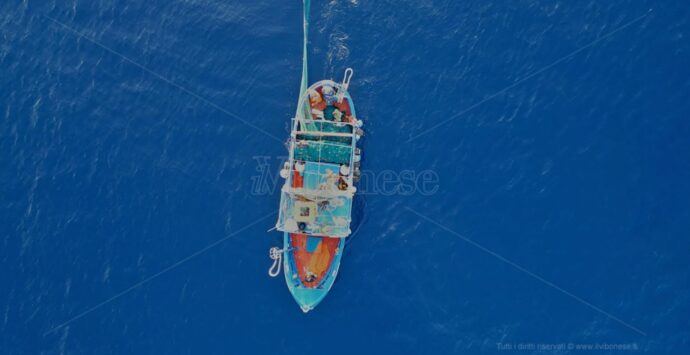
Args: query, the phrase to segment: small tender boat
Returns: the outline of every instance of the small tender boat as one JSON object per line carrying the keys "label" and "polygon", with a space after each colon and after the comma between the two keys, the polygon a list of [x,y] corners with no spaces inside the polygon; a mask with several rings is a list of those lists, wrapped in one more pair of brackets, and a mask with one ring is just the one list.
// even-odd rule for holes
{"label": "small tender boat", "polygon": [[296,115],[292,120],[292,127],[289,142],[289,158],[279,174],[286,180],[281,190],[279,216],[275,228],[284,233],[282,249],[272,248],[270,253],[275,262],[268,274],[275,277],[280,271],[281,259],[288,288],[303,311],[308,312],[321,302],[331,288],[336,278],[345,245],[345,238],[350,235],[351,214],[353,199],[356,190],[354,183],[359,177],[360,151],[357,147],[357,143],[363,134],[362,121],[357,118],[352,98],[348,90],[353,71],[349,67],[341,84],[325,79],[307,87],[306,37],[308,20],[308,0],[305,0],[305,37],[302,82]]}

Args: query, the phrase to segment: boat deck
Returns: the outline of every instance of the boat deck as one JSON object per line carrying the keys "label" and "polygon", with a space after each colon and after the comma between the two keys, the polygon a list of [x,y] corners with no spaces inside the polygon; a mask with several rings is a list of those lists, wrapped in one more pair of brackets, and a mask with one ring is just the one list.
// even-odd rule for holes
{"label": "boat deck", "polygon": [[353,146],[326,141],[301,140],[296,145],[294,152],[294,159],[297,160],[328,163],[341,164],[349,164],[352,153]]}
{"label": "boat deck", "polygon": [[333,261],[341,251],[340,248],[341,238],[317,237],[308,236],[303,234],[290,234],[289,239],[290,247],[293,248],[292,254],[294,262],[293,269],[292,278],[296,285],[311,288],[316,288],[320,286],[325,277],[329,273]]}
{"label": "boat deck", "polygon": [[336,237],[349,235],[351,218],[352,198],[346,194],[338,186],[344,183],[349,186],[349,178],[338,175],[340,165],[325,163],[306,162],[302,172],[293,169],[292,174],[293,189],[289,195],[283,199],[286,213],[282,214],[280,223],[284,224],[288,220],[293,220],[297,222],[306,222],[306,227],[303,231],[305,234]]}

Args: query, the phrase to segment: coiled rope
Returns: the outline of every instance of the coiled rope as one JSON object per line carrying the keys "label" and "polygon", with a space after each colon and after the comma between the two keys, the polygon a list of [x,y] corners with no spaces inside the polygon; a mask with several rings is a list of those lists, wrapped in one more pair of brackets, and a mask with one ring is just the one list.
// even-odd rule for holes
{"label": "coiled rope", "polygon": [[277,247],[272,247],[269,251],[269,256],[274,261],[272,265],[268,271],[269,276],[274,277],[278,276],[280,274],[282,262],[282,255],[284,250]]}

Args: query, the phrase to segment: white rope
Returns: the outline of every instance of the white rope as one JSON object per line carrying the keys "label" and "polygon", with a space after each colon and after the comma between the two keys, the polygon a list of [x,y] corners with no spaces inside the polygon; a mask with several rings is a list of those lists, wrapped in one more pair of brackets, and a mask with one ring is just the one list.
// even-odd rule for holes
{"label": "white rope", "polygon": [[338,95],[338,103],[341,103],[343,100],[345,92],[348,90],[351,78],[352,78],[353,73],[353,69],[351,68],[346,68],[343,80],[341,84],[341,90],[339,90]]}
{"label": "white rope", "polygon": [[269,276],[274,277],[278,276],[280,274],[282,262],[282,255],[284,250],[277,247],[272,247],[269,251],[269,255],[273,262],[272,266],[268,271]]}

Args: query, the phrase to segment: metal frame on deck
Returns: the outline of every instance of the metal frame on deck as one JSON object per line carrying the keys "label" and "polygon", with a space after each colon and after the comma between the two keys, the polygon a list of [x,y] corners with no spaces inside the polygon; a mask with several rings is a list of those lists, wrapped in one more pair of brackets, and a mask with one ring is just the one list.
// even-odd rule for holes
{"label": "metal frame on deck", "polygon": [[[300,95],[296,117],[292,119],[292,127],[289,142],[289,155],[288,159],[289,173],[281,192],[293,197],[302,196],[311,199],[321,199],[326,200],[334,198],[345,198],[352,200],[356,188],[353,183],[355,169],[354,165],[356,145],[358,139],[356,122],[335,122],[327,120],[313,120],[311,116],[311,108],[308,102],[309,91],[324,85],[328,85],[334,87],[338,93],[352,102],[350,95],[341,85],[331,80],[323,80],[313,84]],[[349,173],[345,178],[348,185],[348,190],[326,190],[298,189],[292,188],[295,164],[294,153],[298,135],[309,135],[323,137],[341,137],[350,138],[350,144],[333,142],[322,140],[313,141],[325,145],[337,146],[350,148]],[[314,127],[313,123],[326,124],[331,124],[339,126],[347,125],[352,126],[352,133],[332,132],[325,132],[318,130],[310,130],[309,126]],[[296,232],[283,230],[279,224],[287,213],[287,203],[281,203],[277,228],[282,231],[289,232]],[[321,162],[320,149],[318,161],[309,161],[309,163],[320,165],[324,164],[333,165],[335,164]],[[351,215],[352,203],[350,203],[347,221],[351,224]],[[332,235],[310,234],[310,235],[321,236],[345,237],[348,236]],[[345,90],[341,94],[340,90]]]}

